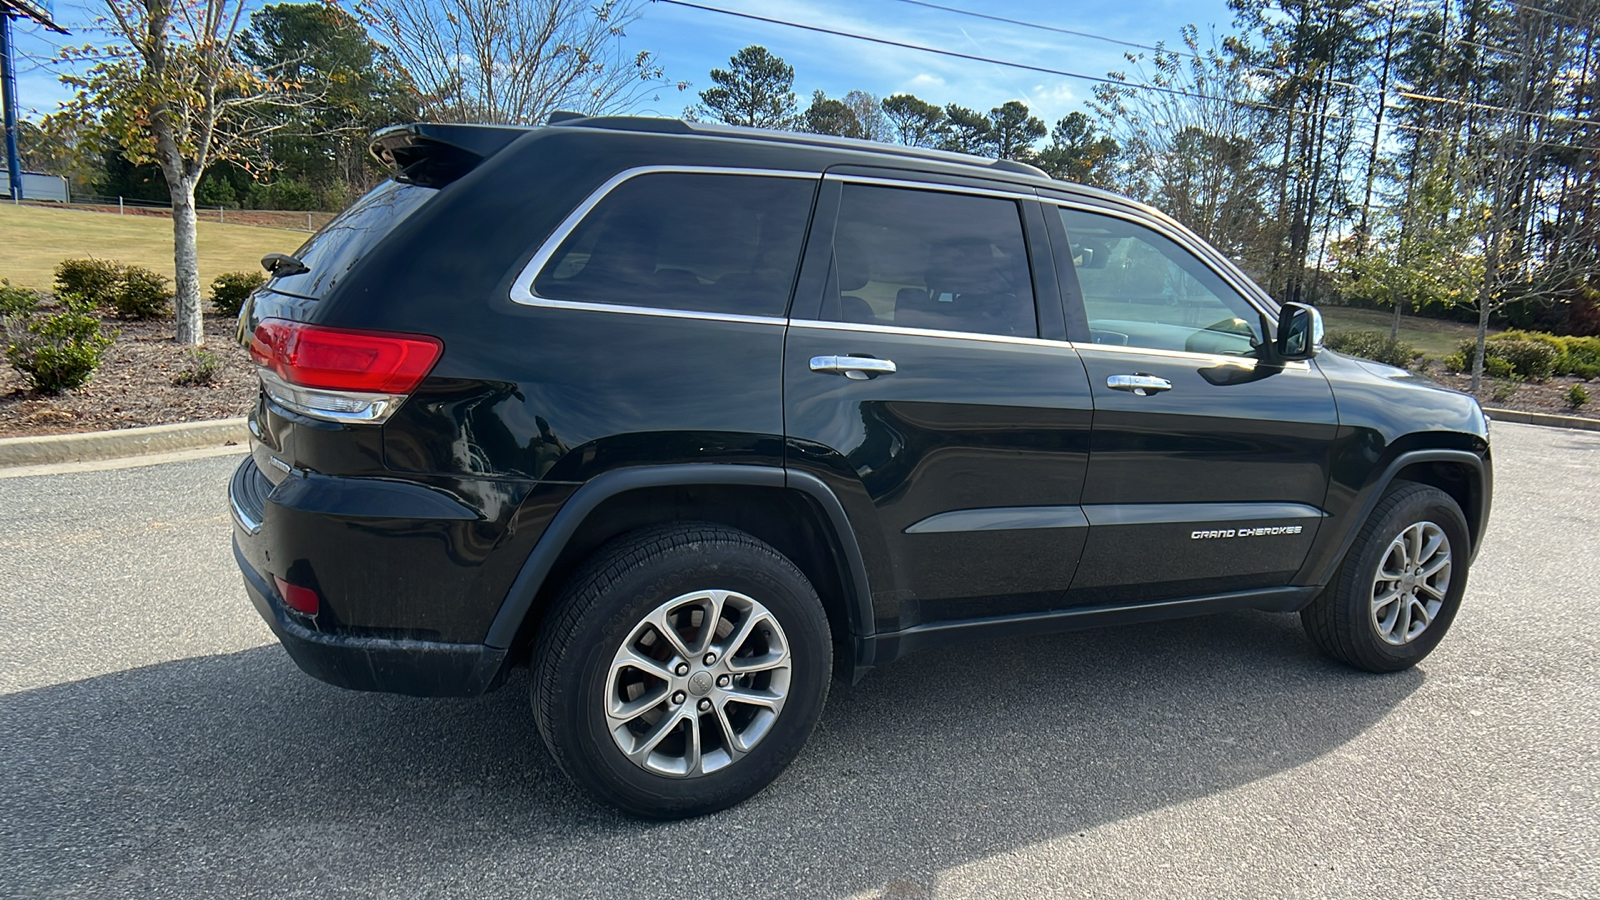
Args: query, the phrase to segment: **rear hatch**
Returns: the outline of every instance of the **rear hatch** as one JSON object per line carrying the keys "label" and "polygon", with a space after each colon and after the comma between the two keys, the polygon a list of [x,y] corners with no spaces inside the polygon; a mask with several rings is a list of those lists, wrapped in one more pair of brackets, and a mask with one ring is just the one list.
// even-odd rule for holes
{"label": "rear hatch", "polygon": [[442,343],[433,336],[325,326],[329,303],[337,304],[340,286],[359,278],[359,266],[391,235],[453,182],[527,133],[526,128],[426,124],[398,126],[376,134],[371,152],[392,169],[394,175],[333,219],[293,254],[270,256],[262,261],[273,276],[248,302],[240,315],[239,340],[251,350],[263,387],[261,402],[250,418],[258,465],[274,484],[295,468],[347,475],[372,471],[380,440],[378,428],[427,374],[442,352]]}

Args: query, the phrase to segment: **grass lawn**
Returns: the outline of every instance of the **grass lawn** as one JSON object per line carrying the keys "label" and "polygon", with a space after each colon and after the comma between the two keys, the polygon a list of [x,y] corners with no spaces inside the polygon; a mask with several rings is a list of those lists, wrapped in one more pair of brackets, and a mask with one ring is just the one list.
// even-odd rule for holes
{"label": "grass lawn", "polygon": [[[51,290],[55,265],[66,258],[96,257],[140,265],[172,277],[174,272],[172,223],[168,218],[115,214],[0,203],[0,275],[20,287]],[[202,221],[198,225],[199,265],[203,296],[216,275],[232,271],[260,271],[259,259],[268,252],[292,252],[309,237],[305,232]]]}
{"label": "grass lawn", "polygon": [[[1475,337],[1476,330],[1473,325],[1453,321],[1405,316],[1401,320],[1400,339],[1417,347],[1430,357],[1439,358],[1455,352],[1461,341]],[[1387,336],[1393,319],[1392,311],[1335,307],[1318,307],[1328,331],[1378,331]],[[1491,329],[1491,334],[1501,329]]]}

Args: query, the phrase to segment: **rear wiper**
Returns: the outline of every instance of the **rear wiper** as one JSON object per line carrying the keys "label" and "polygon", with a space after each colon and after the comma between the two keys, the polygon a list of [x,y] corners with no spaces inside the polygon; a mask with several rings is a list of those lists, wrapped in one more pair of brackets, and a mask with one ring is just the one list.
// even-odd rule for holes
{"label": "rear wiper", "polygon": [[291,255],[280,253],[270,253],[261,258],[261,266],[274,277],[283,277],[302,274],[310,271],[309,267],[297,258]]}

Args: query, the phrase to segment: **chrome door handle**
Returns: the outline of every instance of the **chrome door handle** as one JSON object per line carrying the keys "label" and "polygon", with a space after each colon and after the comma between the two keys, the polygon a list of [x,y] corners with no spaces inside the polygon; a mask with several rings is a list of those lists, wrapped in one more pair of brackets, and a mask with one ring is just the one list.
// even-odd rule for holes
{"label": "chrome door handle", "polygon": [[1107,387],[1111,389],[1130,392],[1143,397],[1172,389],[1172,383],[1167,379],[1143,373],[1129,375],[1112,375],[1107,378]]}
{"label": "chrome door handle", "polygon": [[852,380],[863,380],[879,375],[894,374],[897,370],[895,363],[891,360],[868,357],[844,356],[820,356],[811,358],[809,366],[812,371],[830,374],[841,374]]}

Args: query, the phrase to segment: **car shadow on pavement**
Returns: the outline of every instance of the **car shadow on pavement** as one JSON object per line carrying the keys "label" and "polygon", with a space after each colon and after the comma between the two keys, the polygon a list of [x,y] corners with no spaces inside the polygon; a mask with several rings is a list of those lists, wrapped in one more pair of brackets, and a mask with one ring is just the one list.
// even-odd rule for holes
{"label": "car shadow on pavement", "polygon": [[769,790],[734,810],[684,823],[642,823],[591,803],[566,782],[544,751],[527,707],[527,676],[520,674],[496,694],[468,700],[427,700],[341,691],[303,676],[277,646],[167,663],[1,697],[0,882],[21,895],[410,896],[513,894],[540,896],[656,896],[689,884],[697,895],[730,892],[751,896],[925,895],[941,870],[1229,789],[1334,753],[1422,685],[1420,669],[1383,677],[1354,672],[1314,656],[1293,617],[1240,613],[1200,619],[990,643],[952,653],[922,653],[873,673],[853,688],[836,682],[821,724],[797,762]]}

